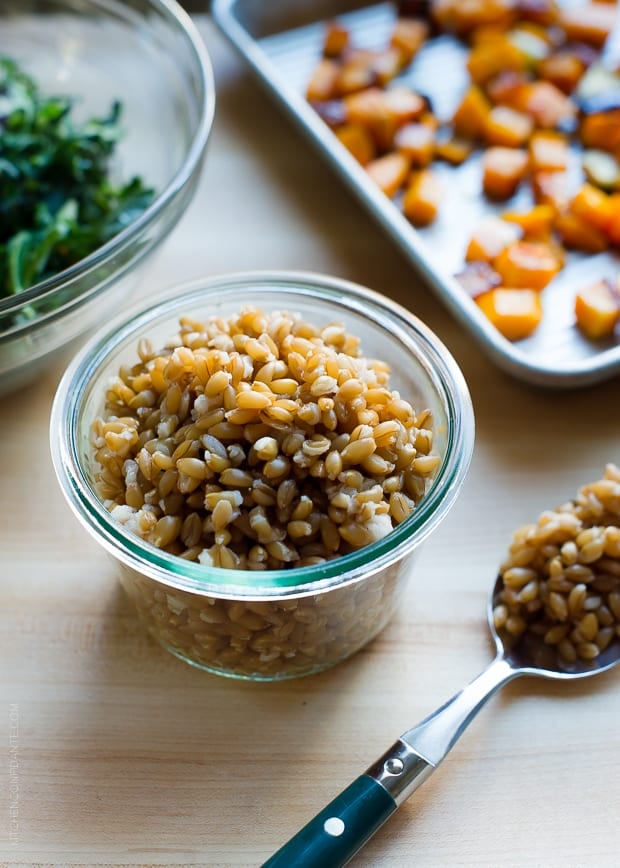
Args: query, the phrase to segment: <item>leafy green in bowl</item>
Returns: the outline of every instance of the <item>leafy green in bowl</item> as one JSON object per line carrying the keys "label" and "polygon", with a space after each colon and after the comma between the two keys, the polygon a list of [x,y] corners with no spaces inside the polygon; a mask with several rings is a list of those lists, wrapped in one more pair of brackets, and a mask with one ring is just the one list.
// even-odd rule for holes
{"label": "leafy green in bowl", "polygon": [[15,392],[45,376],[54,375],[53,362],[62,360],[87,331],[116,314],[138,288],[146,269],[185,212],[196,191],[212,128],[215,106],[215,85],[208,51],[191,18],[174,0],[0,0],[0,87],[0,395]]}
{"label": "leafy green in bowl", "polygon": [[[107,116],[79,122],[74,119],[76,100],[67,96],[44,96],[35,81],[10,59],[0,57],[0,298],[16,294],[80,261],[112,238],[137,218],[153,200],[154,192],[138,175],[125,182],[115,182],[113,158],[116,146],[122,136],[121,103],[115,100]],[[27,318],[29,308],[24,308],[20,314]]]}

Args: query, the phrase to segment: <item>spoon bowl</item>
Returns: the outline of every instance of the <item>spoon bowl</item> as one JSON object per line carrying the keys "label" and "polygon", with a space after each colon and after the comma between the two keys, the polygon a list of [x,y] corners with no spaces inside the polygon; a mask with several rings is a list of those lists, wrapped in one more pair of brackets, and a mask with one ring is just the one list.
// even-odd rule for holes
{"label": "spoon bowl", "polygon": [[505,660],[517,675],[528,675],[563,681],[587,678],[609,670],[620,661],[620,642],[617,638],[594,660],[587,661],[579,659],[572,663],[560,661],[554,646],[545,645],[539,638],[528,634],[516,641],[512,641],[508,634],[501,634],[495,627],[493,613],[498,602],[503,585],[503,578],[499,575],[488,599],[487,610],[487,620],[496,648],[497,656]]}

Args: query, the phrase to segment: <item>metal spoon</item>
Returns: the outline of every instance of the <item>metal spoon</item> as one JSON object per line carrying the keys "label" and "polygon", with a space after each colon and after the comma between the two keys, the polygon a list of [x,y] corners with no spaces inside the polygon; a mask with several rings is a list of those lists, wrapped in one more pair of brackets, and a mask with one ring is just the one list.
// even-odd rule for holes
{"label": "metal spoon", "polygon": [[504,644],[493,625],[493,609],[503,583],[498,579],[489,598],[487,616],[497,653],[493,662],[470,683],[435,712],[405,733],[376,761],[264,864],[262,868],[337,868],[346,864],[403,802],[425,781],[444,758],[473,719],[490,698],[505,684],[517,677],[527,675],[565,681],[590,677],[610,669],[620,661],[620,643],[616,640],[593,661],[580,661],[559,667],[554,654],[549,660],[540,660],[540,646],[534,647],[523,639],[513,647]]}

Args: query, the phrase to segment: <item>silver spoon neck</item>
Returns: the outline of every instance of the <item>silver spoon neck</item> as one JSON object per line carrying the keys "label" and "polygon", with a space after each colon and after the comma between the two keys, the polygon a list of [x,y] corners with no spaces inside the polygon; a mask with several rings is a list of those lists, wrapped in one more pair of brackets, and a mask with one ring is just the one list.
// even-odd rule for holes
{"label": "silver spoon neck", "polygon": [[500,652],[493,661],[475,678],[442,706],[418,724],[403,734],[401,739],[430,764],[435,767],[442,761],[472,720],[491,697],[505,684],[526,672],[514,668]]}

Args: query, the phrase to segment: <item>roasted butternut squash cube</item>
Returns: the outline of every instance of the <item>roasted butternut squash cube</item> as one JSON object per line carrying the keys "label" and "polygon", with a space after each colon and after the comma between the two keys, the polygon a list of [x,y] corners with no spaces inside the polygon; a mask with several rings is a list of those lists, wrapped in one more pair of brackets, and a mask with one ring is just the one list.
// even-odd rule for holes
{"label": "roasted butternut squash cube", "polygon": [[545,287],[561,269],[562,265],[556,251],[551,244],[541,241],[518,241],[505,248],[495,260],[494,266],[502,278],[504,286],[515,287],[521,287],[539,291]]}
{"label": "roasted butternut squash cube", "polygon": [[493,24],[483,24],[478,26],[468,35],[468,39],[472,47],[476,48],[482,45],[495,43],[499,40],[504,40],[507,35],[506,28]]}
{"label": "roasted butternut squash cube", "polygon": [[559,235],[561,240],[565,247],[579,250],[589,253],[599,253],[608,248],[608,241],[604,232],[571,211],[557,215],[555,223],[555,228]]}
{"label": "roasted butternut squash cube", "polygon": [[378,84],[382,86],[386,86],[391,81],[400,73],[403,67],[403,63],[401,53],[396,49],[392,47],[388,47],[387,49],[377,52],[373,66]]}
{"label": "roasted butternut squash cube", "polygon": [[536,330],[542,319],[543,310],[538,292],[525,288],[508,288],[503,286],[491,290],[477,298],[476,302],[485,315],[504,337],[511,341],[516,341],[528,337]]}
{"label": "roasted butternut squash cube", "polygon": [[575,53],[568,50],[563,50],[552,54],[542,60],[538,66],[538,73],[539,77],[551,83],[568,96],[574,91],[586,68],[581,58]]}
{"label": "roasted butternut squash cube", "polygon": [[495,106],[490,112],[486,120],[484,131],[484,138],[488,144],[502,146],[510,148],[517,148],[527,142],[533,130],[533,122],[529,116],[506,106]]}
{"label": "roasted butternut squash cube", "polygon": [[501,36],[492,40],[485,41],[475,46],[470,53],[467,63],[467,68],[473,82],[479,85],[483,85],[503,70],[523,71],[527,65],[524,55],[508,38]]}
{"label": "roasted butternut squash cube", "polygon": [[506,222],[495,216],[489,216],[480,222],[475,228],[466,251],[465,257],[467,262],[482,261],[492,264],[502,251],[509,245],[520,239],[522,231],[518,226]]}
{"label": "roasted butternut squash cube", "polygon": [[412,175],[403,200],[403,213],[415,226],[427,226],[436,219],[440,206],[442,195],[441,187],[434,173],[429,169],[424,169]]}
{"label": "roasted butternut squash cube", "polygon": [[388,112],[393,115],[397,122],[401,125],[410,121],[414,120],[427,111],[427,105],[425,99],[418,93],[404,86],[393,87],[385,91],[385,104]]}
{"label": "roasted butternut squash cube", "polygon": [[620,320],[620,296],[617,288],[609,280],[603,279],[585,287],[576,294],[575,303],[575,313],[577,326],[589,339],[598,340],[612,335],[617,324]]}
{"label": "roasted butternut squash cube", "polygon": [[612,194],[609,198],[609,206],[610,212],[609,221],[606,227],[606,232],[612,243],[617,246],[620,246],[620,194]]}
{"label": "roasted butternut squash cube", "polygon": [[472,146],[471,142],[453,136],[452,138],[436,142],[435,147],[435,157],[448,163],[455,166],[461,165],[470,155],[472,151]]}
{"label": "roasted butternut squash cube", "polygon": [[341,23],[337,21],[331,21],[326,24],[324,37],[323,54],[327,57],[336,57],[340,56],[349,44],[350,36],[348,29]]}
{"label": "roasted butternut squash cube", "polygon": [[601,48],[614,27],[617,15],[617,7],[615,3],[592,2],[579,6],[569,6],[561,11],[558,24],[564,31],[569,41],[582,42]]}
{"label": "roasted butternut squash cube", "polygon": [[486,85],[486,92],[493,104],[507,106],[516,110],[522,111],[527,102],[531,84],[529,77],[525,74],[509,70],[505,70],[500,73]]}
{"label": "roasted butternut squash cube", "polygon": [[365,165],[375,158],[376,154],[376,150],[374,141],[369,131],[364,127],[359,124],[348,123],[340,127],[336,130],[336,136],[361,165]]}
{"label": "roasted butternut squash cube", "polygon": [[613,214],[613,204],[611,198],[604,192],[590,184],[584,183],[572,199],[570,205],[571,212],[590,225],[602,231],[606,232],[612,220]]}
{"label": "roasted butternut squash cube", "polygon": [[430,164],[433,158],[435,149],[435,132],[430,125],[422,123],[410,123],[400,128],[395,135],[394,142],[395,148],[409,158],[413,167],[422,168]]}
{"label": "roasted butternut squash cube", "polygon": [[516,191],[519,185],[527,173],[529,165],[528,155],[524,150],[502,147],[491,147],[486,150],[483,157],[483,191],[490,199],[503,200],[510,198]]}
{"label": "roasted butternut squash cube", "polygon": [[391,37],[390,44],[393,48],[397,49],[401,56],[403,66],[409,64],[413,59],[427,39],[429,34],[429,27],[428,23],[422,20],[413,18],[399,18],[396,23]]}
{"label": "roasted butternut squash cube", "polygon": [[388,197],[394,196],[403,186],[406,180],[410,170],[410,165],[408,159],[403,155],[399,153],[390,153],[369,162],[365,167],[369,176]]}
{"label": "roasted butternut squash cube", "polygon": [[546,204],[552,206],[557,213],[563,212],[567,208],[569,199],[568,181],[568,177],[566,173],[554,171],[550,172],[537,171],[532,173],[532,188],[535,202],[538,204]]}
{"label": "roasted butternut squash cube", "polygon": [[573,101],[549,81],[537,81],[530,84],[523,109],[526,113],[530,115],[538,127],[548,129],[563,127],[575,120],[577,112],[577,108]]}
{"label": "roasted butternut squash cube", "polygon": [[359,49],[347,51],[339,66],[334,88],[335,95],[344,96],[361,91],[376,85],[378,80],[375,68],[376,53],[371,51]]}
{"label": "roasted butternut squash cube", "polygon": [[316,66],[307,87],[306,94],[308,100],[315,101],[324,101],[329,100],[334,96],[336,83],[339,73],[339,67],[336,62],[328,58],[323,58]]}
{"label": "roasted butternut squash cube", "polygon": [[568,167],[569,155],[568,140],[560,134],[546,131],[538,131],[532,137],[529,144],[530,164],[533,172],[541,171],[546,172],[566,171]]}
{"label": "roasted butternut squash cube", "polygon": [[620,151],[620,107],[604,112],[598,112],[587,115],[582,119],[580,130],[580,139],[585,148],[592,148],[615,152]]}
{"label": "roasted butternut squash cube", "polygon": [[520,227],[526,239],[531,240],[533,239],[544,240],[550,237],[556,215],[555,209],[548,205],[534,205],[530,210],[525,212],[507,211],[502,214],[502,219]]}
{"label": "roasted butternut squash cube", "polygon": [[516,4],[518,16],[520,21],[529,21],[534,22],[540,25],[551,25],[556,23],[559,17],[559,8],[556,0],[517,0]]}
{"label": "roasted butternut squash cube", "polygon": [[476,86],[472,86],[467,91],[456,111],[452,119],[455,131],[460,135],[469,139],[477,139],[482,137],[488,116],[491,110],[491,105],[482,90]]}
{"label": "roasted butternut squash cube", "polygon": [[463,2],[463,0],[434,0],[432,7],[433,18],[442,30],[454,32],[463,35],[482,27],[492,27],[505,30],[515,21],[516,13],[514,0],[475,0],[475,2]]}

